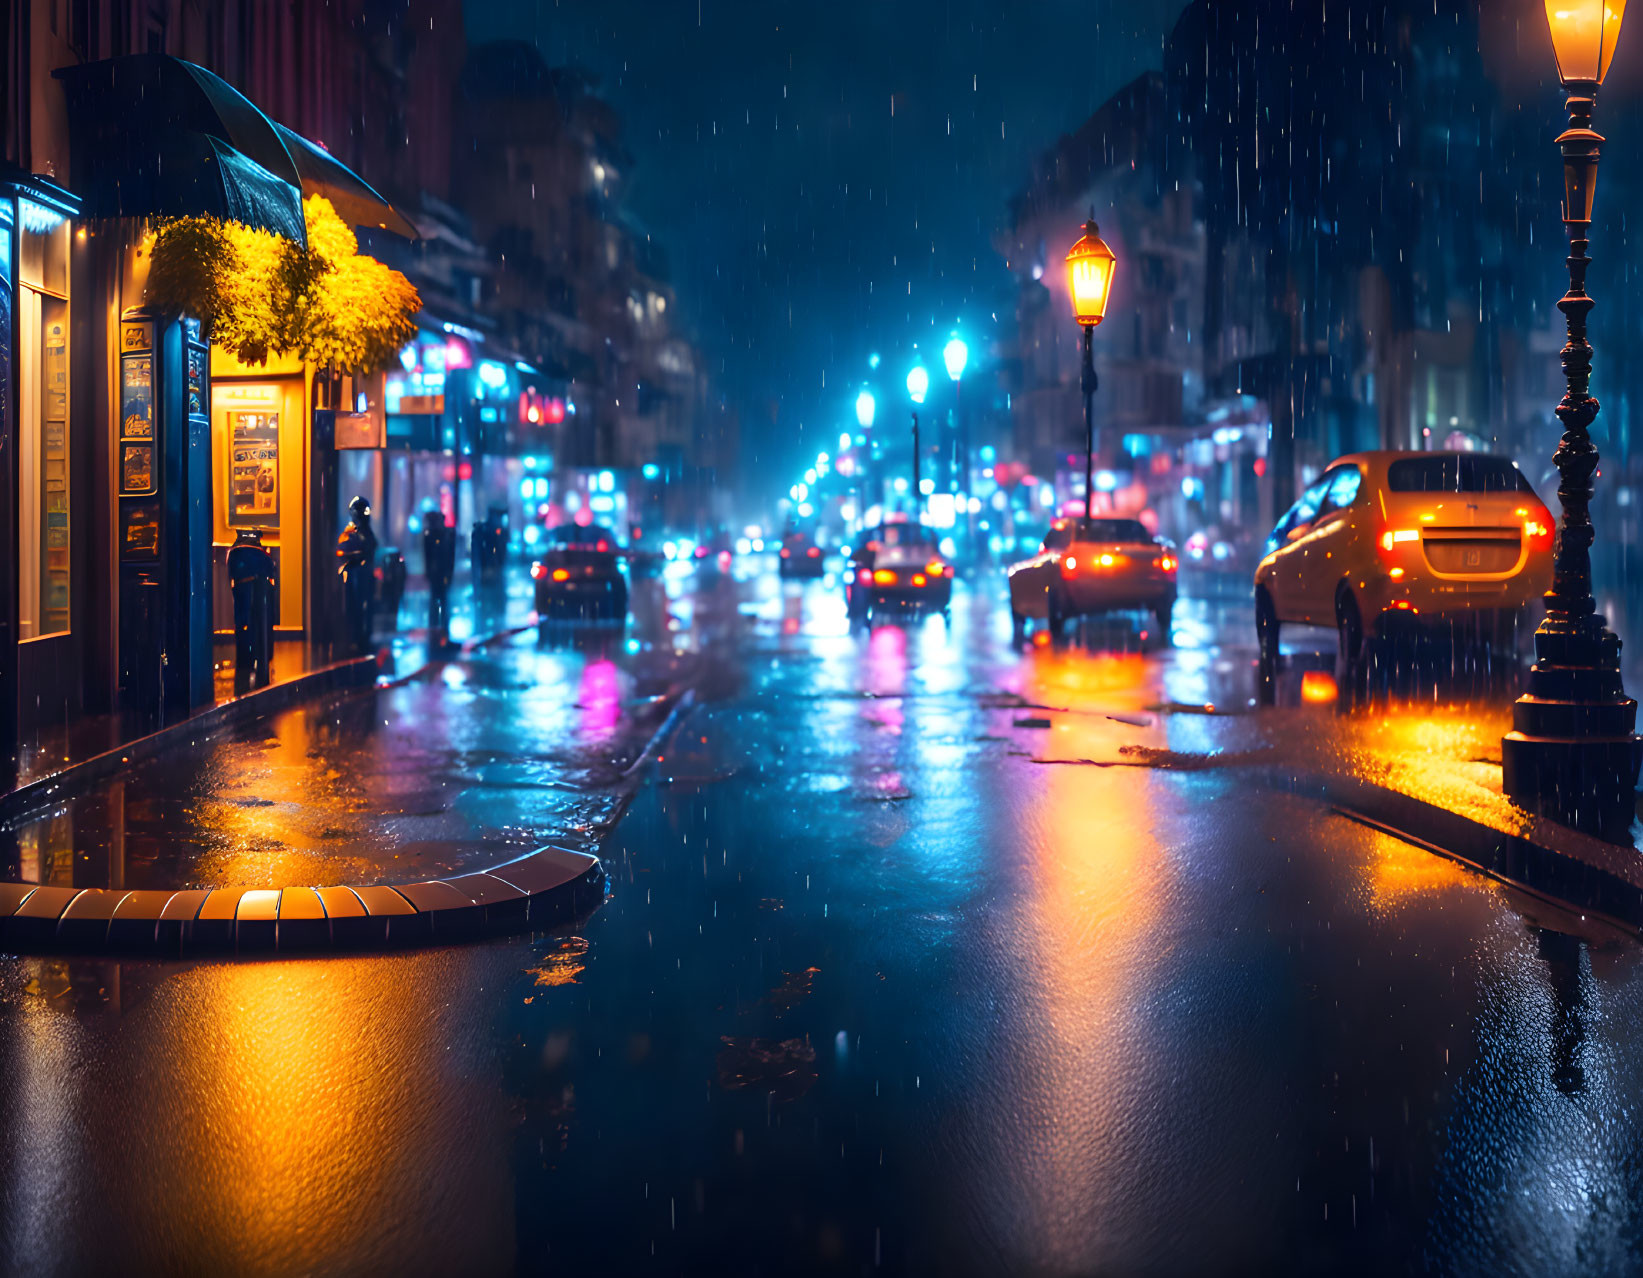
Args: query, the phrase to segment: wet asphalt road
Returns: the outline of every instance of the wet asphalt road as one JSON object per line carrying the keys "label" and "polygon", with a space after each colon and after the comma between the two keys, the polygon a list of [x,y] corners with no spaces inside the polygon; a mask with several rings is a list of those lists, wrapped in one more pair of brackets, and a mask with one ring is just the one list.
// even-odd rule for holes
{"label": "wet asphalt road", "polygon": [[[1202,711],[1246,709],[1252,658],[1241,604],[1183,603],[1172,652],[1127,620],[1092,626],[1069,651],[1009,651],[1007,622],[989,591],[960,591],[952,615],[850,634],[833,592],[764,580],[685,587],[634,628],[649,652],[678,642],[710,697],[672,737],[607,842],[613,893],[601,910],[561,935],[374,958],[187,964],[0,959],[0,1107],[6,1139],[0,1264],[7,1272],[782,1273],[1299,1273],[1624,1274],[1643,1266],[1643,985],[1634,944],[1213,761],[1223,728],[1330,737],[1347,731],[1326,707],[1297,704],[1229,720]],[[538,648],[527,638],[463,662],[368,717],[346,710],[199,758],[176,808],[144,826],[147,873],[166,867],[165,833],[217,834],[232,791],[271,752],[293,792],[346,764],[317,809],[281,816],[272,857],[328,866],[318,824],[344,810],[356,829],[339,858],[368,868],[403,833],[386,802],[396,785],[457,792],[413,821],[429,859],[458,858],[621,805],[600,757],[624,750],[638,654]],[[199,871],[247,856],[237,835],[177,854]],[[617,706],[575,694],[600,659],[618,671]],[[1156,768],[1134,746],[1211,762]],[[462,743],[456,754],[425,744],[435,719]]]}

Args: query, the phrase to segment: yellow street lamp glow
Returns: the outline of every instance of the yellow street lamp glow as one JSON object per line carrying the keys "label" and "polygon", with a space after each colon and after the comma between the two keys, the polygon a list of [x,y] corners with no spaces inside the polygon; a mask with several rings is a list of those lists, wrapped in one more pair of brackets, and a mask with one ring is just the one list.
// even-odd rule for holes
{"label": "yellow street lamp glow", "polygon": [[1083,235],[1068,254],[1066,260],[1069,292],[1078,324],[1092,327],[1100,324],[1105,317],[1116,260],[1115,255],[1100,236],[1098,227],[1093,218],[1084,224]]}
{"label": "yellow street lamp glow", "polygon": [[1566,85],[1573,83],[1597,85],[1602,83],[1612,59],[1626,5],[1626,0],[1546,0],[1546,11],[1561,81]]}

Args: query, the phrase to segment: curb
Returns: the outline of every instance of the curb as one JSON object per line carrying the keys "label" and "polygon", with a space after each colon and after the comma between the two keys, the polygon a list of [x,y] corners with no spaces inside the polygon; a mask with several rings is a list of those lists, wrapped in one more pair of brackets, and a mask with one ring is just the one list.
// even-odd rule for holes
{"label": "curb", "polygon": [[668,714],[646,742],[636,757],[619,775],[623,778],[631,777],[654,754],[661,743],[696,705],[695,688],[687,688],[675,701]]}
{"label": "curb", "polygon": [[1559,906],[1575,908],[1635,935],[1643,935],[1643,859],[1631,848],[1611,844],[1543,819],[1535,820],[1527,834],[1504,832],[1463,815],[1403,793],[1357,779],[1267,771],[1266,778],[1274,788],[1312,795],[1346,816],[1473,869],[1493,879]]}
{"label": "curb", "polygon": [[298,702],[333,691],[374,685],[378,670],[377,657],[368,655],[337,662],[269,687],[246,693],[150,733],[27,782],[0,795],[0,817],[10,817],[56,799],[59,791],[102,778],[129,764],[152,757],[184,740],[191,741],[228,727],[235,727],[281,711]]}
{"label": "curb", "polygon": [[607,879],[603,864],[596,856],[550,845],[489,870],[398,886],[185,889],[177,892],[47,886],[0,882],[0,948],[7,952],[95,952],[171,958],[199,955],[266,955],[327,950],[375,950],[448,943],[544,929],[586,913],[604,900]]}

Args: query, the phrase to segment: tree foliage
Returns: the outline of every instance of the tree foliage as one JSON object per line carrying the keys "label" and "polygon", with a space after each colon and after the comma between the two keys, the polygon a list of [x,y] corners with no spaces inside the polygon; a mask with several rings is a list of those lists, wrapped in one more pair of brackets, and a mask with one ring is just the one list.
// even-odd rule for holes
{"label": "tree foliage", "polygon": [[240,224],[204,217],[171,219],[160,228],[153,248],[147,287],[149,304],[199,317],[213,341],[247,364],[264,365],[271,353],[293,354],[324,367],[370,372],[387,367],[414,333],[421,298],[402,274],[359,252],[357,237],[323,197],[311,196],[304,203],[308,247]]}

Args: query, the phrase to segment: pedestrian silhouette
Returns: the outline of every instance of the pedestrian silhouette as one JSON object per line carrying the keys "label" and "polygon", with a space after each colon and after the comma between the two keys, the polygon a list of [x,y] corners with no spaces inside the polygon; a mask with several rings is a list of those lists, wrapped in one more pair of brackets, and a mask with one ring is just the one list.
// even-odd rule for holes
{"label": "pedestrian silhouette", "polygon": [[227,568],[233,600],[236,647],[235,684],[237,694],[270,683],[274,602],[277,585],[277,569],[271,552],[262,544],[262,529],[242,528],[237,531],[235,544],[228,551]]}
{"label": "pedestrian silhouette", "polygon": [[374,566],[378,542],[371,525],[369,503],[361,496],[356,496],[348,506],[353,517],[338,538],[339,572],[343,579],[349,643],[357,655],[370,651],[375,588]]}
{"label": "pedestrian silhouette", "polygon": [[424,564],[429,593],[429,616],[428,627],[430,644],[442,645],[446,641],[449,626],[448,597],[454,571],[456,548],[455,530],[448,525],[443,510],[434,507],[425,513],[423,531]]}

